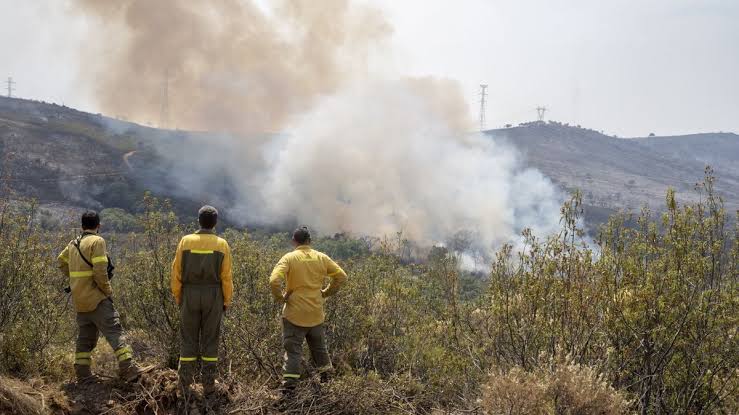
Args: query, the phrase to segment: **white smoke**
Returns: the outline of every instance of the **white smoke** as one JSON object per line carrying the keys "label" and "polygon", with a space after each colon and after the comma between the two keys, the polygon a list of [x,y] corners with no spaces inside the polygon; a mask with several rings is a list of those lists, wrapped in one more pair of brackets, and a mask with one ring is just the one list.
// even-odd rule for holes
{"label": "white smoke", "polygon": [[354,234],[382,236],[401,231],[406,237],[424,243],[446,242],[460,232],[473,232],[481,245],[489,248],[515,239],[524,226],[542,234],[557,230],[559,200],[554,186],[538,171],[526,168],[512,146],[491,137],[462,131],[459,116],[465,111],[450,111],[458,97],[452,83],[424,82],[401,80],[367,83],[323,99],[311,110],[290,123],[284,136],[267,153],[268,174],[261,188],[261,205],[249,216],[253,219],[269,217],[273,222],[294,220],[310,225],[323,233],[346,232]]}

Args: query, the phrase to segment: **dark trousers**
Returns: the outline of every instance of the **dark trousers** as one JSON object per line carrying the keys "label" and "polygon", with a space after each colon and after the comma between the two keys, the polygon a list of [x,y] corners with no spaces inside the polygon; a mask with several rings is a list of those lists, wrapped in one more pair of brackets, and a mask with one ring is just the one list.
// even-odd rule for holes
{"label": "dark trousers", "polygon": [[79,331],[76,346],[75,364],[82,365],[91,365],[91,353],[97,345],[98,338],[101,333],[106,339],[114,351],[119,362],[123,362],[132,358],[132,349],[125,343],[123,329],[121,325],[119,315],[110,299],[106,298],[99,303],[96,309],[90,312],[78,313],[76,319]]}
{"label": "dark trousers", "polygon": [[319,372],[324,372],[330,370],[332,366],[328,351],[325,332],[325,328],[323,324],[312,327],[302,327],[294,325],[287,320],[283,318],[283,344],[285,351],[284,359],[283,376],[286,383],[291,383],[300,378],[302,357],[302,348],[304,340],[307,340],[313,362]]}
{"label": "dark trousers", "polygon": [[191,383],[197,371],[198,358],[202,361],[203,383],[212,383],[215,378],[219,353],[219,344],[224,303],[221,286],[210,286],[184,285],[182,295],[182,301],[180,309],[180,330],[181,334],[180,365],[179,371],[181,380],[187,384]]}

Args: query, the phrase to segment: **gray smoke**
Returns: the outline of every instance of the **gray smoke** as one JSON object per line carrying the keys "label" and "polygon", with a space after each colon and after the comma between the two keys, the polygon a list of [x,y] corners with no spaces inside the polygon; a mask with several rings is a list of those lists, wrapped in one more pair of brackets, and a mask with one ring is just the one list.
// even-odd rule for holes
{"label": "gray smoke", "polygon": [[385,236],[402,231],[404,236],[422,244],[445,243],[461,235],[472,235],[475,244],[486,249],[515,239],[525,226],[544,234],[556,229],[559,202],[554,186],[536,170],[527,169],[513,147],[498,139],[470,132],[469,111],[456,81],[424,78],[385,80],[366,74],[366,54],[392,31],[379,13],[339,0],[322,2],[280,1],[272,14],[265,13],[249,1],[202,2],[126,0],[117,3],[79,0],[80,8],[107,24],[100,39],[110,55],[90,67],[96,74],[99,101],[107,111],[148,119],[159,113],[163,69],[170,70],[171,112],[178,125],[227,132],[155,140],[159,155],[171,161],[158,172],[163,188],[193,199],[211,202],[226,212],[230,219],[245,224],[275,225],[298,222],[308,224],[325,234],[345,232],[357,235]]}
{"label": "gray smoke", "polygon": [[322,100],[314,109],[292,121],[287,128],[287,138],[281,141],[268,163],[272,168],[261,192],[264,206],[256,212],[268,212],[272,218],[285,219],[296,218],[299,222],[312,224],[325,233],[344,232],[371,235],[386,235],[401,231],[413,240],[445,242],[461,231],[475,231],[480,244],[488,247],[511,240],[523,227],[530,227],[542,233],[556,229],[559,204],[555,189],[538,171],[525,168],[514,148],[501,141],[463,130],[466,108],[455,82],[426,80],[379,81],[364,83]]}
{"label": "gray smoke", "polygon": [[159,122],[167,94],[169,126],[187,129],[249,133],[279,130],[287,118],[310,108],[316,97],[339,90],[348,81],[360,76],[370,50],[391,33],[390,27],[377,10],[341,0],[323,0],[319,3],[306,0],[274,0],[266,11],[254,0],[188,1],[184,0],[74,0],[73,4],[79,12],[90,18],[90,36],[81,48],[81,71],[85,78],[93,80],[93,93],[103,112],[141,122]]}

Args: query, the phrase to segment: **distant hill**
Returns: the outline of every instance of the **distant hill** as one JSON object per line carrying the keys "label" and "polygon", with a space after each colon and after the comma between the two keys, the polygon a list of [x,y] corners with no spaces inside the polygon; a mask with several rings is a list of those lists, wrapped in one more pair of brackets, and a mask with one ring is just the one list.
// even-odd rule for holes
{"label": "distant hill", "polygon": [[539,169],[563,188],[570,190],[577,188],[582,189],[585,203],[605,209],[626,209],[639,210],[644,204],[658,210],[663,207],[666,188],[674,187],[680,200],[696,200],[698,196],[694,189],[696,183],[702,181],[706,164],[711,164],[718,179],[716,187],[725,200],[728,209],[739,208],[739,167],[736,162],[739,158],[739,135],[719,133],[669,137],[656,137],[625,139],[607,136],[593,130],[570,126],[554,122],[533,122],[516,127],[486,131],[488,135],[508,140],[522,152],[528,164]]}
{"label": "distant hill", "polygon": [[723,172],[734,174],[739,174],[739,135],[731,133],[710,133],[679,136],[654,137],[636,138],[635,140],[657,153],[670,158],[682,160],[695,160],[703,164],[708,164]]}
{"label": "distant hill", "polygon": [[[186,160],[181,147],[185,144],[214,142],[212,134],[156,129],[43,102],[0,97],[0,192],[10,191],[13,199],[36,198],[43,208],[60,216],[77,215],[80,208],[120,208],[131,212],[140,209],[138,203],[146,189],[158,195],[175,199],[174,207],[190,214],[202,201],[229,200],[231,183],[221,175],[206,180],[200,187],[184,189],[171,178],[185,169],[197,168],[196,160]],[[596,131],[552,122],[533,122],[515,127],[485,131],[488,135],[511,143],[521,152],[527,164],[540,170],[565,190],[582,189],[586,205],[586,214],[592,222],[601,222],[616,209],[638,209],[645,204],[659,210],[663,205],[666,188],[675,187],[681,200],[695,200],[694,184],[702,180],[705,164],[712,164],[719,179],[717,186],[730,210],[739,207],[739,147],[739,135],[723,133],[671,137],[619,138],[606,136]]]}

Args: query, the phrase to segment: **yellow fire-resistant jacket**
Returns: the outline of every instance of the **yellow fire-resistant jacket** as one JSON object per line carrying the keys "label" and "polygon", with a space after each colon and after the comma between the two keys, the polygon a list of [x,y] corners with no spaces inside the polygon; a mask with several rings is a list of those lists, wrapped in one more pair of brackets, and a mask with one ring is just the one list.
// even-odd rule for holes
{"label": "yellow fire-resistant jacket", "polygon": [[[283,317],[296,326],[305,327],[314,327],[324,322],[325,316],[323,307],[324,298],[334,294],[347,278],[346,274],[328,255],[312,249],[306,245],[299,246],[293,251],[283,256],[273,270],[270,277],[270,287],[275,300],[282,302],[283,296],[281,287],[283,278],[285,280],[286,292],[290,294],[283,308]],[[329,286],[322,290],[326,277],[330,278]]]}
{"label": "yellow fire-resistant jacket", "polygon": [[80,242],[80,250],[87,260],[93,264],[92,268],[83,260],[74,244],[76,240],[71,241],[65,248],[58,257],[59,266],[64,276],[70,278],[70,286],[74,305],[76,312],[90,312],[96,309],[100,301],[112,295],[112,289],[107,274],[107,267],[108,261],[105,240],[92,231],[85,231]]}
{"label": "yellow fire-resistant jacket", "polygon": [[225,306],[230,306],[233,295],[232,262],[230,248],[225,240],[215,235],[213,231],[201,229],[194,234],[186,235],[180,240],[172,266],[171,279],[171,289],[177,303],[180,304],[182,300],[182,285],[221,285]]}

